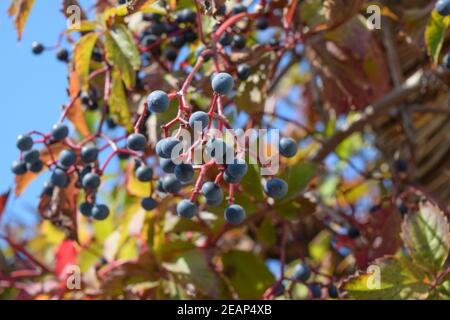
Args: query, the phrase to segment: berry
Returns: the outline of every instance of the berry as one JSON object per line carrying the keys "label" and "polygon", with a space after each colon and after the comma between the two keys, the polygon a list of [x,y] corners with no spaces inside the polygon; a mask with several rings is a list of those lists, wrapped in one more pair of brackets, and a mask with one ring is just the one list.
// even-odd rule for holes
{"label": "berry", "polygon": [[176,13],[175,20],[179,23],[192,23],[196,21],[196,14],[195,12],[191,10],[186,8]]}
{"label": "berry", "polygon": [[247,11],[246,7],[242,4],[240,3],[238,3],[234,5],[231,11],[232,15],[234,15],[245,12]]}
{"label": "berry", "polygon": [[[222,164],[227,163],[227,160],[231,161],[233,156],[233,151],[234,151],[233,147],[226,144],[222,139],[218,138],[213,138],[206,143],[206,148],[207,154],[208,154],[215,158],[217,163]],[[231,158],[231,159],[227,159],[227,158]]]}
{"label": "berry", "polygon": [[234,176],[230,175],[228,171],[225,171],[223,175],[223,177],[224,181],[230,184],[234,184],[239,183],[242,179],[242,177],[238,176]]}
{"label": "berry", "polygon": [[339,297],[339,293],[337,288],[334,284],[330,284],[328,287],[328,294],[330,298],[334,298],[335,299]]}
{"label": "berry", "polygon": [[407,162],[401,159],[399,159],[394,162],[394,167],[395,171],[399,173],[404,172],[406,172],[408,168]]}
{"label": "berry", "polygon": [[172,37],[171,37],[170,41],[171,45],[178,49],[184,46],[185,42],[185,37],[182,35],[177,35]]}
{"label": "berry", "polygon": [[44,51],[44,47],[41,43],[35,42],[33,42],[32,45],[32,51],[35,55],[39,55],[40,54]]}
{"label": "berry", "polygon": [[94,190],[98,188],[100,186],[101,180],[99,175],[95,173],[89,173],[85,175],[82,180],[82,185],[84,189],[89,190]]}
{"label": "berry", "polygon": [[159,90],[156,90],[149,94],[148,98],[147,96],[148,111],[153,112],[160,113],[164,112],[168,109],[170,102],[168,95],[163,91]]}
{"label": "berry", "polygon": [[96,204],[92,209],[92,217],[97,220],[105,220],[109,215],[109,209],[106,205],[100,204]]}
{"label": "berry", "polygon": [[59,168],[56,168],[53,172],[51,176],[51,183],[55,186],[59,187],[64,188],[68,186],[70,181],[68,176],[67,173],[63,170]]}
{"label": "berry", "polygon": [[162,170],[166,173],[174,173],[175,167],[176,166],[172,161],[171,159],[166,159],[162,158],[159,160]]}
{"label": "berry", "polygon": [[164,189],[163,185],[162,180],[158,179],[156,185],[157,190],[160,192],[165,193],[166,191]]}
{"label": "berry", "polygon": [[67,150],[62,150],[59,156],[58,164],[63,167],[66,168],[67,168],[75,164],[76,162],[76,154],[71,150],[69,150],[65,149]]}
{"label": "berry", "polygon": [[224,32],[221,37],[220,36],[219,43],[223,46],[227,46],[231,44],[233,39],[232,35],[226,32]]}
{"label": "berry", "polygon": [[135,134],[131,134],[127,139],[127,146],[130,150],[137,151],[142,151],[144,150],[147,143],[147,141],[146,137],[142,134],[138,133],[133,133]]}
{"label": "berry", "polygon": [[196,211],[196,207],[194,203],[191,201],[186,199],[182,199],[177,205],[177,209],[176,207],[177,213],[178,215],[184,218],[191,218],[195,215]]}
{"label": "berry", "polygon": [[26,173],[27,171],[27,167],[25,162],[21,161],[13,161],[11,168],[12,172],[16,175],[22,175]]}
{"label": "berry", "polygon": [[149,197],[141,200],[141,205],[144,210],[149,211],[150,211],[156,208],[158,204],[153,198]]}
{"label": "berry", "polygon": [[349,238],[354,239],[358,238],[360,236],[360,232],[357,228],[352,226],[348,229],[347,234]]}
{"label": "berry", "polygon": [[237,68],[237,77],[242,81],[243,81],[247,80],[250,75],[251,71],[249,66],[246,64],[240,64]]}
{"label": "berry", "polygon": [[269,24],[269,23],[266,17],[258,17],[256,20],[255,25],[256,23],[256,28],[259,30],[264,30],[268,28]]}
{"label": "berry", "polygon": [[241,206],[236,204],[233,204],[226,208],[224,213],[224,217],[227,222],[231,224],[239,224],[243,222],[245,218],[245,211]]}
{"label": "berry", "polygon": [[442,16],[446,16],[450,15],[450,1],[448,0],[438,0],[435,6],[436,11]]}
{"label": "berry", "polygon": [[152,180],[153,176],[153,172],[152,168],[144,165],[143,165],[136,169],[135,174],[137,179],[142,182],[148,182]]}
{"label": "berry", "polygon": [[62,48],[58,50],[56,56],[58,60],[64,62],[68,62],[69,60],[69,53],[67,49]]}
{"label": "berry", "polygon": [[246,38],[241,35],[237,34],[233,36],[232,45],[234,48],[239,50],[245,48],[246,44]]}
{"label": "berry", "polygon": [[215,92],[221,95],[227,95],[232,90],[234,83],[234,81],[232,77],[227,73],[222,72],[215,75],[212,79],[212,87]]}
{"label": "berry", "polygon": [[270,197],[277,199],[283,198],[287,193],[288,189],[288,187],[287,183],[283,180],[279,178],[273,178],[269,180],[265,183],[264,189],[265,193]]}
{"label": "berry", "polygon": [[306,281],[310,278],[311,272],[309,268],[306,264],[299,264],[296,268],[294,272],[294,277],[296,280],[305,282]]}
{"label": "berry", "polygon": [[406,206],[402,203],[400,203],[397,207],[398,210],[402,216],[408,213],[408,207]]}
{"label": "berry", "polygon": [[192,181],[194,174],[194,170],[191,164],[186,164],[182,163],[178,165],[176,165],[174,172],[175,175],[181,182],[186,183]]}
{"label": "berry", "polygon": [[450,54],[446,54],[443,58],[443,63],[442,61],[443,66],[447,69],[450,69]]}
{"label": "berry", "polygon": [[231,176],[238,178],[242,178],[247,172],[248,170],[248,166],[245,161],[245,160],[237,158],[235,158],[233,163],[229,164],[226,169],[226,173]]}
{"label": "berry", "polygon": [[177,58],[178,54],[176,50],[177,49],[171,48],[173,47],[168,47],[165,52],[164,54],[167,59],[172,62],[174,62]]}
{"label": "berry", "polygon": [[282,156],[289,158],[293,157],[296,155],[298,148],[297,143],[292,138],[288,138],[284,137],[280,139],[279,144],[279,151]]}
{"label": "berry", "polygon": [[82,214],[83,215],[87,217],[91,217],[92,216],[93,206],[94,208],[93,204],[92,204],[88,202],[84,202],[80,204],[79,209],[79,210]]}
{"label": "berry", "polygon": [[186,31],[183,35],[185,41],[189,43],[195,42],[194,41],[198,38],[196,33],[191,30],[187,30],[189,31]]}
{"label": "berry", "polygon": [[223,192],[221,188],[216,184],[210,181],[206,181],[202,186],[201,190],[205,198],[208,205],[212,206],[220,204],[223,200]]}
{"label": "berry", "polygon": [[189,124],[191,128],[196,128],[195,123],[198,122],[197,127],[199,126],[202,128],[200,129],[205,129],[208,125],[209,121],[209,117],[208,114],[202,111],[197,111],[192,114],[189,119]]}
{"label": "berry", "polygon": [[54,190],[54,186],[51,181],[45,181],[43,185],[43,194],[44,194],[50,197],[52,196]]}
{"label": "berry", "polygon": [[160,36],[166,32],[167,30],[165,24],[159,22],[155,22],[151,25],[150,30],[150,32],[155,35]]}
{"label": "berry", "polygon": [[322,297],[322,289],[320,284],[314,283],[308,286],[312,297],[317,299]]}
{"label": "berry", "polygon": [[140,41],[141,45],[144,45],[142,46],[147,47],[154,43],[158,40],[158,37],[156,35],[152,34],[145,34]]}
{"label": "berry", "polygon": [[92,145],[87,145],[83,147],[82,148],[80,153],[81,159],[84,163],[92,163],[96,161],[98,157],[99,152],[98,148]]}
{"label": "berry", "polygon": [[110,129],[115,129],[117,127],[117,123],[111,118],[107,118],[106,121],[107,127]]}
{"label": "berry", "polygon": [[35,149],[32,149],[23,153],[23,158],[26,163],[33,163],[39,160],[40,156],[40,155],[39,151]]}
{"label": "berry", "polygon": [[181,190],[182,186],[180,181],[173,175],[168,175],[162,178],[162,189],[166,192],[174,194],[178,193]]}
{"label": "berry", "polygon": [[22,151],[26,151],[30,150],[33,146],[33,141],[31,137],[27,135],[20,135],[17,137],[17,141],[16,145],[18,149]]}
{"label": "berry", "polygon": [[51,136],[52,139],[56,141],[60,141],[64,139],[68,136],[69,132],[69,130],[67,126],[63,124],[55,124],[52,129]]}
{"label": "berry", "polygon": [[36,160],[38,161],[31,162],[26,164],[28,171],[35,173],[39,173],[43,168],[43,162],[40,160]]}
{"label": "berry", "polygon": [[157,143],[156,147],[156,151],[158,155],[162,158],[169,159],[173,159],[172,154],[174,150],[178,152],[178,155],[181,151],[181,141],[176,138],[170,137],[161,140]]}

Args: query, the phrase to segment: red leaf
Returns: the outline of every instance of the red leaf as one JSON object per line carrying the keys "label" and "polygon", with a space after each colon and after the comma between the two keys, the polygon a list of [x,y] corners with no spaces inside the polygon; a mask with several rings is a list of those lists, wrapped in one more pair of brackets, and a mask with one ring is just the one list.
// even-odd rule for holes
{"label": "red leaf", "polygon": [[59,276],[63,275],[64,269],[65,271],[66,266],[71,265],[75,265],[77,256],[77,251],[72,240],[65,240],[61,242],[56,251],[55,268],[55,273]]}
{"label": "red leaf", "polygon": [[10,194],[10,190],[7,191],[7,192],[1,195],[0,196],[0,221],[1,223],[1,218],[6,206],[6,204]]}

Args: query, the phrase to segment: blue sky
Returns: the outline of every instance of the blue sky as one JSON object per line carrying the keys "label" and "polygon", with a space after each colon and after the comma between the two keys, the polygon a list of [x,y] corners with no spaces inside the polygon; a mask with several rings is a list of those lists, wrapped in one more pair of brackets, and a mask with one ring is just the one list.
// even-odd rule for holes
{"label": "blue sky", "polygon": [[[54,51],[47,51],[38,57],[31,53],[31,43],[37,40],[50,47],[56,43],[59,34],[65,27],[65,17],[60,13],[61,1],[53,0],[37,0],[28,20],[21,43],[17,43],[17,35],[13,27],[13,21],[6,15],[10,0],[2,0],[0,4],[0,37],[2,41],[0,56],[0,69],[2,73],[0,80],[0,89],[2,118],[0,140],[2,155],[0,159],[0,193],[5,192],[8,188],[13,187],[13,176],[10,170],[10,165],[18,156],[18,152],[15,147],[15,140],[18,134],[24,133],[34,129],[48,132],[53,124],[57,121],[60,111],[60,105],[67,102],[66,90],[67,84],[67,70],[65,64],[57,61]],[[35,212],[42,183],[45,178],[41,176],[26,191],[20,198],[11,197],[4,216],[5,222],[32,223],[37,216]]]}

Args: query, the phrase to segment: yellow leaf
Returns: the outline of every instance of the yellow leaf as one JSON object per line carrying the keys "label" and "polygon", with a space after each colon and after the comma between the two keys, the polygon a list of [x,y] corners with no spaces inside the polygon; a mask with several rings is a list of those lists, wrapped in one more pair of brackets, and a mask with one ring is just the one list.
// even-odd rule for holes
{"label": "yellow leaf", "polygon": [[117,123],[129,129],[130,129],[131,125],[131,118],[127,99],[121,77],[117,68],[114,68],[112,72],[111,94],[109,101],[109,108],[112,119]]}
{"label": "yellow leaf", "polygon": [[88,90],[89,86],[89,68],[93,49],[98,38],[100,34],[92,32],[83,36],[77,43],[74,49],[74,60],[75,70],[79,77],[82,90]]}
{"label": "yellow leaf", "polygon": [[140,182],[135,176],[133,171],[134,167],[134,164],[130,163],[127,170],[126,182],[126,186],[127,192],[131,195],[143,198],[144,197],[149,197],[151,194],[151,183],[147,182]]}
{"label": "yellow leaf", "polygon": [[35,0],[13,0],[8,10],[9,16],[13,17],[14,21],[14,25],[17,31],[18,35],[18,40],[21,40],[23,30],[32,8],[34,4]]}

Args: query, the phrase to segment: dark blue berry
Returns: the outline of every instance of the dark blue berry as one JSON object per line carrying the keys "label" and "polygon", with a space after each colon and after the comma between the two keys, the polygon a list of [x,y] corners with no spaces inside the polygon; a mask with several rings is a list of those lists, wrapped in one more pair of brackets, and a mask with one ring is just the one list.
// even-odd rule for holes
{"label": "dark blue berry", "polygon": [[83,215],[87,217],[91,217],[92,216],[93,204],[92,204],[88,202],[84,202],[79,205],[79,210],[82,214]]}
{"label": "dark blue berry", "polygon": [[296,155],[298,148],[297,143],[291,138],[284,137],[280,139],[279,144],[279,150],[280,154],[286,157],[290,158]]}
{"label": "dark blue berry", "polygon": [[96,147],[91,145],[87,145],[83,147],[82,148],[80,153],[81,159],[84,163],[92,163],[96,161],[98,157],[99,151],[100,150]]}
{"label": "dark blue berry", "polygon": [[225,95],[229,94],[232,89],[234,85],[234,81],[230,74],[222,72],[215,75],[214,76],[211,83],[212,85],[212,89],[217,93],[221,95]]}
{"label": "dark blue berry", "polygon": [[17,141],[16,145],[18,149],[22,151],[26,151],[30,150],[33,146],[33,141],[31,137],[27,135],[20,135],[17,137]]}
{"label": "dark blue berry", "polygon": [[27,167],[25,162],[21,161],[13,161],[11,168],[12,172],[16,175],[22,175],[26,173],[27,171]]}
{"label": "dark blue berry", "polygon": [[44,50],[44,46],[42,44],[35,41],[35,42],[32,43],[32,52],[36,55],[37,55],[41,54]]}
{"label": "dark blue berry", "polygon": [[69,132],[69,131],[68,127],[64,124],[55,124],[52,129],[51,136],[52,139],[56,141],[60,141],[64,139],[68,136]]}
{"label": "dark blue berry", "polygon": [[156,208],[158,204],[153,198],[149,197],[141,200],[141,205],[144,210],[149,211],[150,211]]}
{"label": "dark blue berry", "polygon": [[270,197],[277,199],[283,198],[287,193],[288,189],[288,187],[287,183],[283,180],[279,178],[273,178],[269,180],[265,183],[264,189],[265,193]]}
{"label": "dark blue berry", "polygon": [[145,165],[141,165],[141,166],[137,168],[135,172],[136,176],[137,179],[142,182],[148,182],[152,180],[153,176],[153,172],[152,168]]}
{"label": "dark blue berry", "polygon": [[233,36],[232,45],[234,48],[239,50],[245,48],[246,44],[246,38],[241,35],[237,34]]}
{"label": "dark blue berry", "polygon": [[334,298],[335,299],[339,297],[339,292],[337,288],[334,284],[330,284],[328,287],[328,294],[330,298]]}
{"label": "dark blue berry", "polygon": [[264,30],[268,28],[269,24],[269,23],[266,17],[258,17],[256,20],[255,25],[256,23],[256,28],[259,30]]}
{"label": "dark blue berry", "polygon": [[306,264],[299,264],[296,268],[294,272],[294,278],[299,281],[306,281],[310,278],[311,274],[311,272],[309,268]]}
{"label": "dark blue berry", "polygon": [[69,182],[69,177],[65,171],[59,168],[56,168],[53,172],[51,176],[51,183],[56,186],[59,187],[63,188],[67,187],[70,181]]}
{"label": "dark blue berry", "polygon": [[147,96],[147,100],[148,110],[151,112],[160,113],[164,112],[168,109],[170,102],[168,95],[163,91],[159,90],[156,90],[149,94],[148,98]]}
{"label": "dark blue berry", "polygon": [[196,211],[196,207],[194,203],[191,201],[186,199],[182,199],[177,205],[177,209],[176,207],[177,213],[178,215],[184,218],[191,218],[195,215]]}
{"label": "dark blue berry", "polygon": [[68,50],[64,48],[60,48],[57,52],[56,56],[58,60],[64,62],[68,62],[69,60],[69,54]]}
{"label": "dark blue berry", "polygon": [[67,168],[75,164],[76,162],[76,154],[71,150],[69,150],[65,149],[67,150],[62,150],[59,156],[58,164],[63,167],[66,168]]}
{"label": "dark blue berry", "polygon": [[450,69],[450,54],[446,54],[443,58],[443,63],[442,61],[443,66],[447,69]]}
{"label": "dark blue berry", "polygon": [[54,187],[54,186],[51,181],[45,181],[43,185],[43,194],[48,195],[46,196],[51,197],[53,195]]}
{"label": "dark blue berry", "polygon": [[33,163],[39,160],[40,159],[40,155],[39,151],[35,149],[30,149],[32,150],[26,151],[23,154],[23,158],[26,163]]}
{"label": "dark blue berry", "polygon": [[43,162],[41,160],[37,160],[37,161],[26,163],[27,169],[29,171],[35,173],[39,173],[43,168]]}
{"label": "dark blue berry", "polygon": [[174,172],[175,175],[181,182],[186,183],[191,182],[193,178],[194,174],[194,170],[191,164],[188,164],[182,163],[178,165],[176,165]]}
{"label": "dark blue berry", "polygon": [[358,228],[351,226],[353,227],[351,227],[347,230],[347,234],[349,238],[354,239],[358,238],[360,236],[360,232]]}
{"label": "dark blue berry", "polygon": [[207,128],[209,122],[209,118],[208,114],[202,111],[197,111],[190,116],[189,120],[189,124],[191,128],[196,128],[203,129]]}
{"label": "dark blue berry", "polygon": [[179,193],[182,187],[181,182],[173,175],[168,175],[162,178],[162,187],[164,191],[170,193],[174,194]]}
{"label": "dark blue berry", "polygon": [[101,180],[99,175],[95,173],[88,173],[83,177],[82,182],[83,188],[85,188],[87,190],[93,190],[97,189],[100,185],[101,184]]}
{"label": "dark blue berry", "polygon": [[157,154],[162,158],[169,159],[177,158],[175,157],[180,154],[182,150],[182,145],[180,140],[172,137],[171,137],[160,140],[157,144],[156,146],[156,150]]}
{"label": "dark blue berry", "polygon": [[219,42],[222,46],[226,46],[230,45],[233,39],[232,35],[226,32],[224,32],[221,37],[220,36]]}
{"label": "dark blue berry", "polygon": [[109,215],[109,209],[106,205],[100,204],[96,204],[92,209],[92,217],[97,220],[105,220]]}
{"label": "dark blue berry", "polygon": [[435,7],[436,11],[442,16],[446,16],[450,15],[450,1],[448,0],[440,0],[436,2]]}
{"label": "dark blue berry", "polygon": [[160,158],[159,162],[160,162],[161,169],[166,173],[174,173],[175,167],[176,166],[171,159],[168,159]]}
{"label": "dark blue berry", "polygon": [[127,146],[130,150],[137,151],[142,151],[145,149],[147,142],[147,141],[146,137],[142,134],[138,133],[133,133],[135,134],[131,134],[127,139]]}
{"label": "dark blue berry", "polygon": [[322,294],[322,288],[320,284],[314,283],[308,286],[312,297],[316,299],[317,299],[321,298]]}
{"label": "dark blue berry", "polygon": [[244,5],[240,3],[236,3],[233,7],[231,11],[232,14],[234,15],[248,11],[247,10],[245,5],[244,7]]}
{"label": "dark blue berry", "polygon": [[236,204],[231,205],[225,209],[224,216],[225,219],[228,223],[237,225],[243,222],[246,216],[245,211],[241,206]]}
{"label": "dark blue berry", "polygon": [[247,80],[251,73],[251,71],[250,67],[246,64],[240,64],[237,68],[237,76],[239,80],[243,81]]}
{"label": "dark blue berry", "polygon": [[214,206],[218,205],[222,202],[224,197],[222,189],[216,184],[210,181],[203,183],[201,190],[205,198],[206,202],[206,204],[210,206]]}
{"label": "dark blue berry", "polygon": [[243,177],[247,172],[248,170],[248,166],[245,161],[245,160],[237,158],[235,159],[234,159],[233,163],[227,165],[226,171],[228,175],[235,177],[239,179]]}

